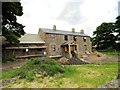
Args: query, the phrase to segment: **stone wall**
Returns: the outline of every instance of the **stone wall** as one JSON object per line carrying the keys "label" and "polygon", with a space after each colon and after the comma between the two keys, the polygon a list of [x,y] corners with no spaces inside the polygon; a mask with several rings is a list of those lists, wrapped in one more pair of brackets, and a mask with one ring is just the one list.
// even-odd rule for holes
{"label": "stone wall", "polygon": [[[39,34],[44,41],[45,41],[45,44],[47,47],[46,51],[47,49],[47,54],[48,56],[52,56],[61,55],[62,54],[62,50],[61,45],[62,44],[65,42],[64,37],[66,35],[58,34],[46,34],[41,30],[39,30]],[[78,44],[78,48],[77,46],[78,52],[81,56],[82,55],[86,52],[84,51],[88,51],[91,52],[91,44],[90,37],[86,37],[86,41],[85,42],[83,38],[85,37],[81,36],[76,36],[76,44]],[[71,35],[67,35],[68,37],[68,41],[73,41],[74,40],[73,37],[75,37]],[[51,45],[55,45],[55,50],[54,52],[51,48]],[[51,40],[50,36],[51,38],[51,35],[54,35],[55,36],[54,40]]]}
{"label": "stone wall", "polygon": [[[61,55],[61,46],[60,46],[64,41],[63,35],[58,35],[54,34],[55,38],[56,39],[52,40],[50,38],[52,34],[46,34],[46,45],[48,46],[47,51],[49,56],[52,56]],[[55,45],[55,51],[54,51],[51,49],[51,45]]]}
{"label": "stone wall", "polygon": [[90,40],[90,37],[87,37],[86,42],[87,47],[87,51],[92,52],[92,44]]}

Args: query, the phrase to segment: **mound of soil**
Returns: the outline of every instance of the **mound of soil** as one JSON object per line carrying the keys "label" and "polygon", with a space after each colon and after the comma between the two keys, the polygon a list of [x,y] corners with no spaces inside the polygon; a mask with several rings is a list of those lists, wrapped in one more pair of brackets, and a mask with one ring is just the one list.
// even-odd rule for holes
{"label": "mound of soil", "polygon": [[60,63],[66,65],[76,65],[85,64],[89,64],[89,63],[83,60],[81,60],[78,58],[72,57],[74,58],[68,59],[64,57],[59,60],[57,61]]}
{"label": "mound of soil", "polygon": [[64,64],[71,65],[76,65],[85,64],[89,64],[89,63],[84,61],[77,58],[74,58],[74,57],[70,59]]}
{"label": "mound of soil", "polygon": [[68,59],[64,57],[61,58],[57,61],[62,64],[64,64],[70,59]]}

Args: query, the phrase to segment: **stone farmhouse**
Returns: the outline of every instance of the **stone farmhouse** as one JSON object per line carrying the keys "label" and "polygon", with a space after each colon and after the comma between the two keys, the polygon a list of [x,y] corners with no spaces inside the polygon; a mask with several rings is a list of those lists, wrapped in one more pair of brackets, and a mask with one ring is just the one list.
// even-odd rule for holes
{"label": "stone farmhouse", "polygon": [[6,57],[16,56],[17,58],[32,57],[41,57],[45,56],[54,58],[57,57],[61,57],[63,56],[67,58],[78,57],[78,58],[83,57],[81,56],[87,52],[87,53],[91,53],[91,45],[90,36],[84,34],[84,30],[82,30],[79,32],[75,32],[75,30],[74,28],[70,31],[57,30],[55,25],[54,24],[53,29],[39,28],[38,34],[26,34],[19,39],[20,40],[20,44],[17,46],[7,46],[5,52],[3,52],[4,55],[8,55]]}

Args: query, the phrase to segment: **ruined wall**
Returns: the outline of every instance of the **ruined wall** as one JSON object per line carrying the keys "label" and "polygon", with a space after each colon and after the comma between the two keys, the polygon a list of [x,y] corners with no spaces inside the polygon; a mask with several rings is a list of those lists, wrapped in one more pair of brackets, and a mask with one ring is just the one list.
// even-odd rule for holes
{"label": "ruined wall", "polygon": [[79,52],[78,52],[80,56],[81,57],[86,51],[91,52],[92,51],[91,48],[92,50],[91,45],[90,37],[85,37],[86,39],[84,42],[84,37],[82,36],[77,36],[77,40],[76,43],[78,44],[78,48]]}
{"label": "ruined wall", "polygon": [[83,54],[84,52],[84,44],[83,37],[77,36],[77,41],[76,42],[78,45],[78,49],[80,54]]}
{"label": "ruined wall", "polygon": [[41,40],[46,41],[46,35],[45,37],[46,34],[40,29],[39,28],[38,35],[43,39]]}
{"label": "ruined wall", "polygon": [[86,42],[87,47],[87,51],[92,52],[92,44],[90,40],[90,37],[87,37]]}
{"label": "ruined wall", "polygon": [[47,56],[51,55],[50,54],[49,41],[49,35],[48,35],[40,29],[39,28],[39,32],[38,33],[42,40],[44,40],[45,44],[43,45],[47,46],[46,51]]}
{"label": "ruined wall", "polygon": [[[63,35],[50,34],[46,34],[46,45],[48,46],[47,51],[48,49],[48,55],[50,56],[61,55],[61,46],[60,45],[64,42],[64,38]],[[55,50],[54,52],[51,48],[51,45],[55,45]],[[51,35],[54,35],[55,36],[54,40],[51,40],[50,36],[51,38]]]}

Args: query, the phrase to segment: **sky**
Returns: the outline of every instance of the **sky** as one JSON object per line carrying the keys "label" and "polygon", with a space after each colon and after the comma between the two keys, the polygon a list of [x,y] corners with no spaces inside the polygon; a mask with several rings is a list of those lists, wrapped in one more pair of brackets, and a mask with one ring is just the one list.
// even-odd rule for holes
{"label": "sky", "polygon": [[93,35],[93,31],[95,31],[98,26],[104,22],[115,22],[118,15],[118,1],[120,1],[120,0],[22,0],[20,1],[23,7],[23,13],[24,13],[21,17],[17,17],[17,21],[22,24],[26,26],[25,27],[24,29],[26,33],[30,33],[37,34],[40,27],[41,28],[48,28],[52,29],[54,24],[55,25],[58,30],[62,30],[71,31],[74,27],[76,32],[80,32],[81,29],[83,29],[85,33],[91,36]]}

